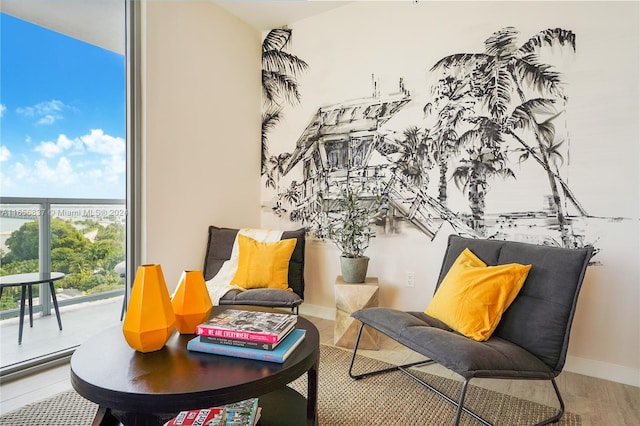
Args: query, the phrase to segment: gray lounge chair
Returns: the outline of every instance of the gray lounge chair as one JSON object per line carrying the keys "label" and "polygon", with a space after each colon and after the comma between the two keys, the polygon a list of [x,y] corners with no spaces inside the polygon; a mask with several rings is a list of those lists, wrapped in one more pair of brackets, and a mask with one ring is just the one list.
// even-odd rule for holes
{"label": "gray lounge chair", "polygon": [[[373,375],[399,370],[458,407],[452,424],[457,425],[463,411],[487,426],[491,423],[463,406],[469,380],[475,378],[551,380],[559,403],[559,412],[538,424],[547,424],[559,420],[564,413],[564,404],[555,380],[563,368],[567,353],[570,331],[579,291],[594,248],[590,247],[571,249],[505,241],[472,239],[451,235],[449,239],[438,281],[439,285],[460,253],[467,247],[488,265],[517,263],[533,265],[519,294],[503,315],[495,331],[488,340],[480,342],[464,336],[452,330],[445,324],[421,312],[405,312],[390,308],[365,308],[353,313],[352,317],[362,322],[355,344],[349,374],[353,379],[360,379]],[[403,345],[425,356],[427,360],[371,372],[354,374],[354,363],[362,329],[367,325]],[[457,401],[412,374],[408,367],[431,363],[440,364],[463,377],[464,381]]]}

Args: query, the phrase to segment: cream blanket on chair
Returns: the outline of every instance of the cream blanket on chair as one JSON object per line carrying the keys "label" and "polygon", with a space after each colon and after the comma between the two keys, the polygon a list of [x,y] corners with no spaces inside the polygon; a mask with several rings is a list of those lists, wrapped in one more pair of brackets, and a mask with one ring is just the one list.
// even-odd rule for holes
{"label": "cream blanket on chair", "polygon": [[[207,288],[214,306],[219,304],[220,299],[229,291],[233,289],[244,291],[244,289],[231,283],[237,271],[238,265],[239,250],[237,237],[236,235],[230,259],[224,262],[218,273],[212,278],[206,282]],[[239,230],[238,235],[241,234],[254,239],[260,242],[276,242],[280,240],[282,235],[282,231],[267,229],[262,229],[244,228]]]}

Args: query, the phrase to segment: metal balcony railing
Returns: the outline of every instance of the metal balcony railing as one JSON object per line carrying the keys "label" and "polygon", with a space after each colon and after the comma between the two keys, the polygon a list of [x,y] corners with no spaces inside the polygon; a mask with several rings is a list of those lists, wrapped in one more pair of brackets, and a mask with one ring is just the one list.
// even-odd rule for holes
{"label": "metal balcony railing", "polygon": [[[0,231],[1,237],[0,246],[4,258],[11,251],[6,245],[6,240],[25,223],[36,221],[38,226],[38,243],[37,270],[44,272],[52,272],[52,220],[58,219],[68,223],[81,232],[91,226],[100,228],[112,225],[122,230],[121,238],[122,258],[108,260],[96,258],[98,250],[94,249],[92,253],[75,253],[79,256],[92,257],[93,265],[101,265],[110,269],[97,269],[78,274],[78,265],[65,265],[64,272],[68,274],[65,280],[81,282],[80,276],[89,277],[96,274],[109,274],[113,276],[112,263],[116,260],[121,261],[125,260],[126,203],[124,199],[92,199],[58,198],[0,197]],[[73,289],[73,283],[67,282],[65,286],[67,294],[58,295],[59,306],[63,306],[81,303],[93,300],[108,298],[122,295],[124,292],[125,280],[119,280],[123,283],[121,288],[86,293],[87,285],[80,285],[81,289]],[[39,289],[39,297],[34,298],[34,312],[41,311],[43,315],[50,315],[52,306],[48,285],[42,285]],[[0,274],[5,275],[11,273],[36,272],[32,270],[22,270],[17,266],[3,261],[0,265]],[[0,319],[18,316],[19,308],[11,308],[0,311]],[[55,259],[57,265],[64,264],[64,257]],[[33,262],[27,263],[22,268],[33,269]],[[93,281],[100,282],[94,277]],[[106,247],[105,252],[110,253]]]}

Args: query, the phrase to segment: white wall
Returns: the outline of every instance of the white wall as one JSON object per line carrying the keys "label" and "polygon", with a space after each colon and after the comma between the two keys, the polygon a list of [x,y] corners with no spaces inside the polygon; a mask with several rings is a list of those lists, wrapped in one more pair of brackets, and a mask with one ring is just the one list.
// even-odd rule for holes
{"label": "white wall", "polygon": [[144,64],[143,79],[144,142],[143,189],[143,263],[161,263],[170,292],[175,286],[183,269],[202,269],[208,226],[259,226],[260,120],[260,92],[261,40],[258,32],[210,2],[152,2],[143,3]]}
{"label": "white wall", "polygon": [[[288,25],[293,31],[293,41],[288,51],[308,62],[311,69],[298,79],[302,95],[301,105],[284,109],[285,118],[270,136],[271,155],[293,151],[296,141],[318,107],[339,101],[368,96],[371,92],[371,73],[377,74],[382,94],[396,91],[398,77],[404,77],[407,88],[417,97],[428,98],[427,76],[429,68],[438,60],[449,54],[483,52],[483,41],[498,29],[514,25],[525,39],[545,29],[560,27],[576,33],[576,53],[562,52],[561,59],[569,102],[566,121],[571,150],[568,178],[572,189],[591,215],[604,218],[623,217],[620,221],[593,219],[587,224],[601,251],[596,258],[602,265],[589,268],[579,300],[566,369],[640,386],[640,302],[638,265],[639,255],[639,106],[639,4],[635,2],[358,2]],[[369,275],[378,276],[381,284],[381,305],[409,310],[423,310],[431,299],[447,235],[453,231],[445,225],[433,241],[407,226],[400,235],[377,235],[367,253],[371,258]],[[311,241],[307,254],[307,286],[303,311],[331,315],[334,307],[333,281],[339,273],[338,251],[329,243]],[[492,193],[487,205],[508,208],[513,197],[520,197],[523,203],[542,204],[537,196],[527,200],[517,182]],[[289,228],[295,226],[286,220],[277,218],[263,206],[262,226]],[[415,272],[415,288],[405,287],[407,271]],[[267,205],[274,193],[263,189],[263,204]],[[288,178],[301,180],[300,175]]]}
{"label": "white wall", "polygon": [[[450,53],[483,50],[482,41],[494,30],[512,24],[527,36],[547,27],[571,28],[577,35],[577,51],[571,63],[572,139],[581,148],[572,150],[572,186],[594,215],[631,217],[602,232],[600,266],[590,268],[583,288],[574,325],[567,369],[636,385],[640,385],[640,296],[638,292],[639,229],[638,74],[638,3],[568,2],[563,4],[507,2],[485,3],[365,2],[350,5],[290,25],[294,30],[292,50],[320,71],[301,79],[303,106],[284,113],[304,128],[313,109],[331,99],[331,91],[343,90],[346,98],[360,97],[371,88],[358,72],[384,74],[382,63],[391,64],[413,56],[423,62],[422,73],[436,60]],[[201,269],[208,225],[294,227],[289,223],[260,212],[260,34],[220,8],[207,2],[144,2],[145,48],[143,84],[144,122],[144,223],[143,262],[161,263],[171,289],[183,269]],[[431,298],[448,229],[443,229],[433,241],[408,228],[401,239],[393,235],[378,235],[368,252],[372,259],[370,273],[381,279],[381,304],[406,309],[423,309]],[[339,272],[336,248],[323,242],[309,241],[307,255],[305,310],[330,315],[334,310],[333,283]],[[273,150],[291,151],[301,128],[285,129],[290,135]],[[406,271],[414,271],[417,285],[413,290],[404,286]],[[378,45],[363,36],[365,28],[375,30]],[[386,85],[394,85],[398,75],[389,75]]]}

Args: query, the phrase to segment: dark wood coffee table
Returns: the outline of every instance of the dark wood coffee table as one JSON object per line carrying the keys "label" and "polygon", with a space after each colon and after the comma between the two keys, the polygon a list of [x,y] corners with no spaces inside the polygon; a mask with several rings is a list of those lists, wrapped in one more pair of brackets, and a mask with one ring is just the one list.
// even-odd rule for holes
{"label": "dark wood coffee table", "polygon": [[[315,325],[299,316],[297,326],[306,330],[305,340],[283,364],[229,357],[188,351],[185,344],[195,335],[180,335],[176,331],[162,350],[149,353],[140,353],[128,347],[120,327],[111,328],[91,338],[77,349],[71,358],[71,382],[76,392],[100,406],[93,425],[161,425],[180,411],[221,405],[257,396],[262,409],[260,425],[317,425],[317,380],[319,361],[319,335]],[[286,385],[307,372],[308,392],[306,398]],[[214,307],[212,315],[229,308],[268,310],[244,306]]]}

